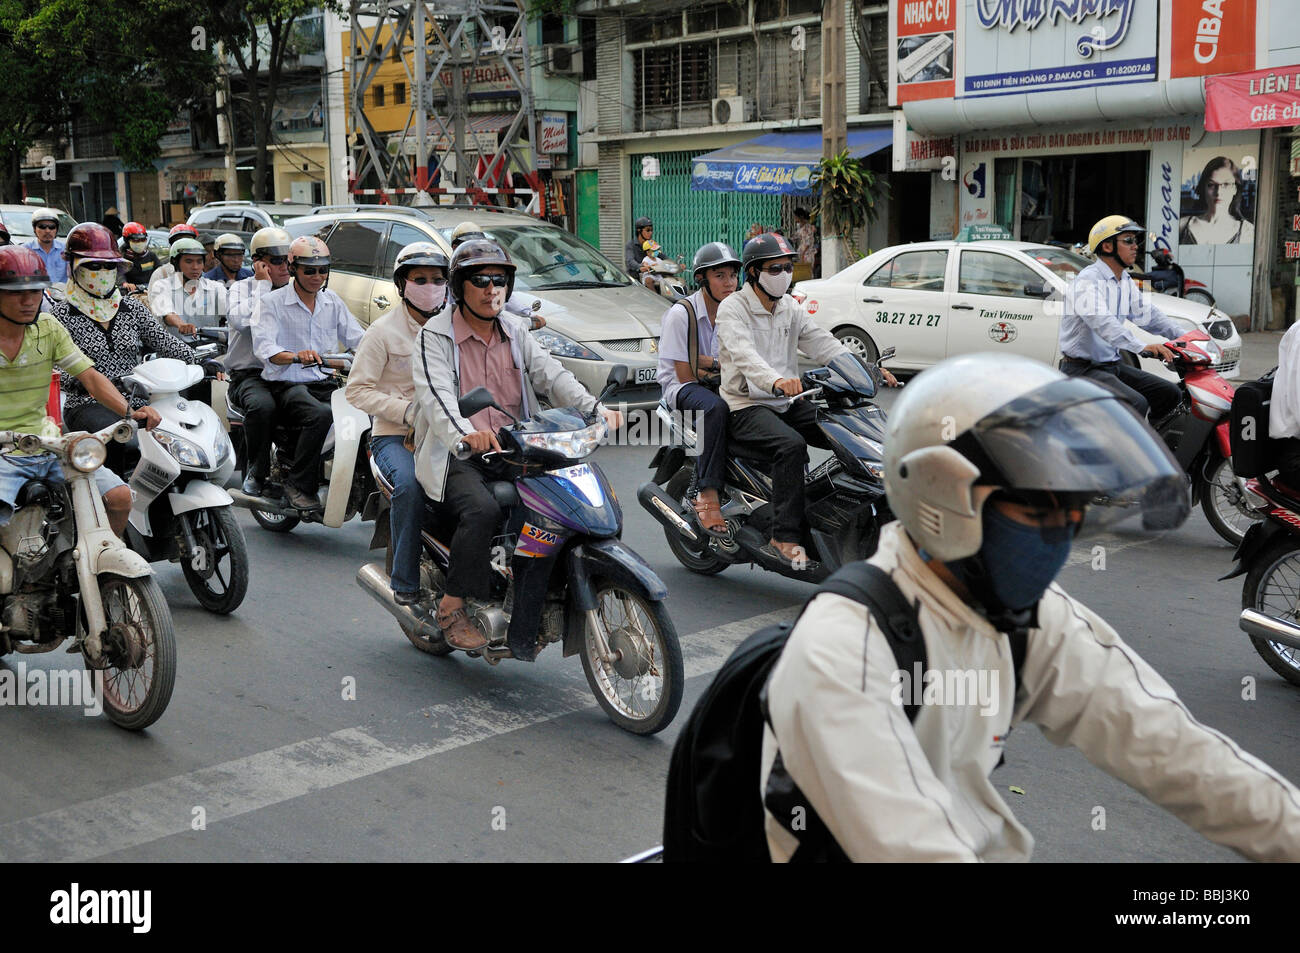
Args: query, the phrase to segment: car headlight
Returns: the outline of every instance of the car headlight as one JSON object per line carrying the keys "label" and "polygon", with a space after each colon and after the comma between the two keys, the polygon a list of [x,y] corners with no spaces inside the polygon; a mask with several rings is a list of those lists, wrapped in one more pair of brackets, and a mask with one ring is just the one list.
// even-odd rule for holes
{"label": "car headlight", "polygon": [[601,418],[586,428],[576,431],[528,434],[522,435],[524,444],[529,447],[557,454],[569,459],[583,458],[593,453],[608,433],[607,423]]}
{"label": "car headlight", "polygon": [[549,328],[544,328],[532,332],[539,343],[554,355],[559,356],[587,360],[603,360],[600,356],[590,349]]}
{"label": "car headlight", "polygon": [[151,432],[160,445],[167,449],[176,460],[184,466],[199,469],[210,469],[207,456],[199,446],[187,439],[160,429],[156,429]]}
{"label": "car headlight", "polygon": [[90,473],[97,469],[104,463],[107,453],[105,445],[96,437],[92,435],[87,435],[74,440],[68,450],[68,458],[72,466],[77,470],[84,473]]}

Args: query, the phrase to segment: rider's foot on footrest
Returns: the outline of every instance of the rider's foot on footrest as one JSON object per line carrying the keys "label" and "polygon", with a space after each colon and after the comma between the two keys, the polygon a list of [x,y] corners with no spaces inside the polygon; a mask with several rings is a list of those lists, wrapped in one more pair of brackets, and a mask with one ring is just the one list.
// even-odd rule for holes
{"label": "rider's foot on footrest", "polygon": [[316,494],[306,492],[292,485],[286,485],[284,489],[287,501],[293,508],[301,510],[318,510],[322,508],[320,501]]}

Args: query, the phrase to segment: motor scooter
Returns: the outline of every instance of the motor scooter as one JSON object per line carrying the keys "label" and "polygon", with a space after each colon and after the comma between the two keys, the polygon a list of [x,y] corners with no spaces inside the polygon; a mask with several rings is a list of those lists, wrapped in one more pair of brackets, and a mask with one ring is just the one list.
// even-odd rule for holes
{"label": "motor scooter", "polygon": [[0,452],[55,453],[67,482],[31,480],[20,491],[13,516],[0,531],[0,654],[51,652],[71,638],[70,653],[80,653],[87,670],[97,673],[104,713],[118,726],[138,731],[157,721],[169,703],[175,679],[176,651],[172,617],[147,560],[129,549],[111,528],[104,505],[91,475],[105,462],[107,442],[129,443],[136,431],[134,421],[119,421],[95,433],[76,432],[53,438],[0,430]]}
{"label": "motor scooter", "polygon": [[[483,650],[466,653],[494,664],[511,656],[506,644],[536,645],[536,651],[558,641],[565,659],[578,653],[590,688],[609,719],[631,733],[650,734],[665,728],[679,709],[684,685],[683,660],[675,629],[664,604],[667,589],[655,572],[622,539],[622,508],[599,465],[587,461],[608,431],[599,413],[585,414],[574,408],[547,408],[498,432],[502,458],[520,467],[517,478],[488,485],[503,509],[503,520],[488,568],[492,594],[485,600],[466,600],[467,616],[489,642]],[[435,623],[433,608],[443,594],[450,563],[450,541],[455,522],[432,506],[422,535],[421,586],[434,595],[421,609],[396,604],[391,588],[392,549],[388,503],[393,490],[372,460],[373,474],[379,489],[368,502],[365,515],[377,521],[371,549],[387,549],[386,565],[367,564],[357,572],[357,582],[396,619],[407,638],[420,650],[440,657],[454,652]],[[487,388],[478,387],[461,397],[458,410],[465,418],[496,404]],[[614,366],[601,399],[626,383],[627,366]],[[459,460],[470,456],[463,442],[454,451]]]}
{"label": "motor scooter", "polygon": [[675,301],[687,295],[686,287],[678,276],[684,269],[684,261],[659,258],[654,260],[649,273],[655,276],[656,291],[662,296],[670,300]]}

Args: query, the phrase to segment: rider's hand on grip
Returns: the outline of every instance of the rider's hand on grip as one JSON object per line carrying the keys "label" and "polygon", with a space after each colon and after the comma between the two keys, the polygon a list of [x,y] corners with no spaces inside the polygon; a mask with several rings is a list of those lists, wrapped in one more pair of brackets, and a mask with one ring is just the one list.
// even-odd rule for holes
{"label": "rider's hand on grip", "polygon": [[461,442],[469,447],[469,454],[482,454],[490,451],[501,452],[501,448],[495,435],[489,431],[475,431],[464,436]]}
{"label": "rider's hand on grip", "polygon": [[774,393],[779,393],[789,397],[792,397],[802,392],[803,388],[802,382],[797,378],[781,378],[776,381],[773,388]]}
{"label": "rider's hand on grip", "polygon": [[1175,357],[1174,352],[1164,343],[1152,343],[1143,348],[1142,354],[1157,358],[1165,363],[1171,362]]}
{"label": "rider's hand on grip", "polygon": [[132,419],[141,421],[144,423],[146,430],[153,430],[161,421],[161,417],[157,410],[150,406],[146,406],[130,414]]}
{"label": "rider's hand on grip", "polygon": [[319,353],[313,350],[298,351],[293,362],[298,363],[306,366],[319,365],[323,363]]}

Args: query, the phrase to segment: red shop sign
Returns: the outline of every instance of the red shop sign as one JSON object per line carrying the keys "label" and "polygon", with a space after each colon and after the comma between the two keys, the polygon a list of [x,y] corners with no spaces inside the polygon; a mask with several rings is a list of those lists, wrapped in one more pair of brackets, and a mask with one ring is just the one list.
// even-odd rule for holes
{"label": "red shop sign", "polygon": [[1205,127],[1209,131],[1300,125],[1300,67],[1293,66],[1270,70],[1261,70],[1206,78],[1206,112]]}

